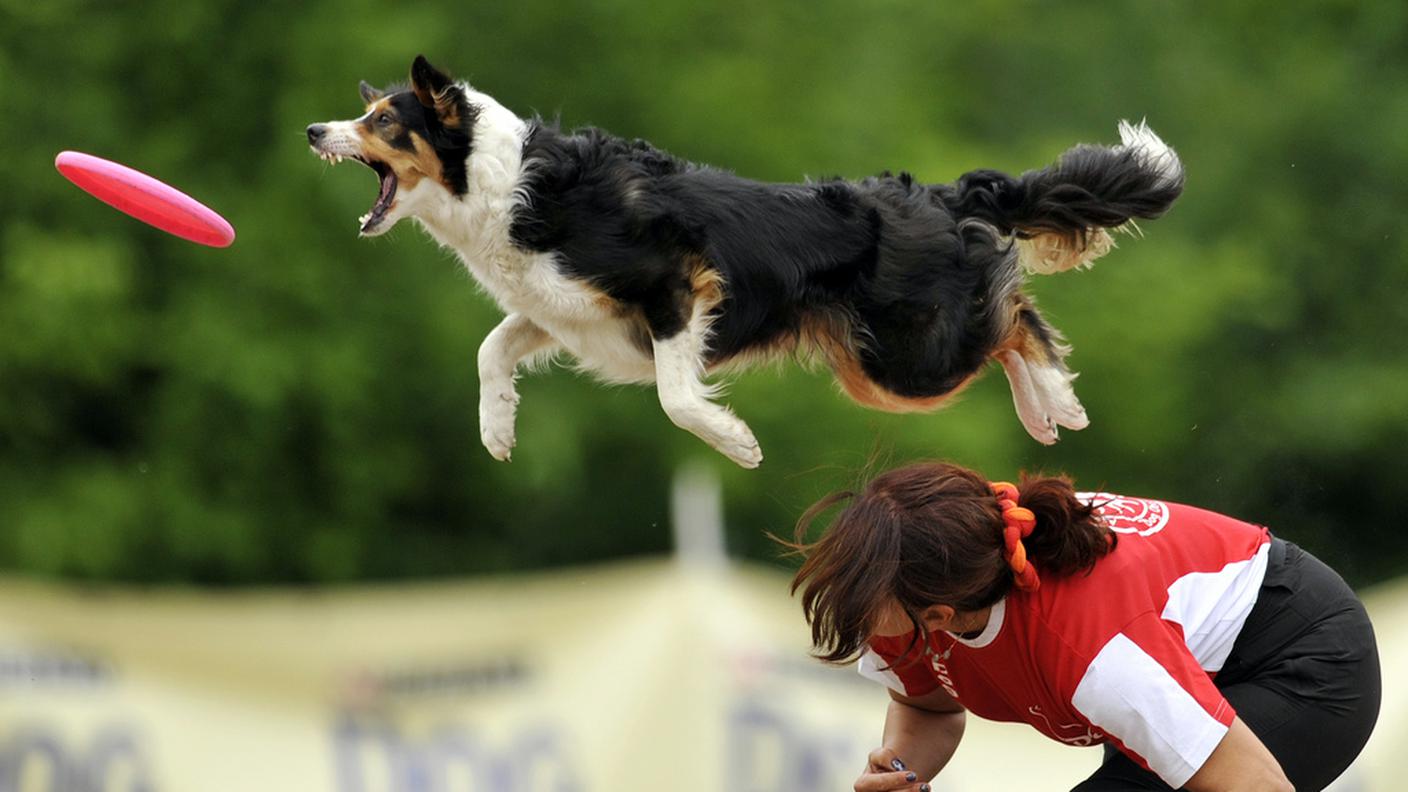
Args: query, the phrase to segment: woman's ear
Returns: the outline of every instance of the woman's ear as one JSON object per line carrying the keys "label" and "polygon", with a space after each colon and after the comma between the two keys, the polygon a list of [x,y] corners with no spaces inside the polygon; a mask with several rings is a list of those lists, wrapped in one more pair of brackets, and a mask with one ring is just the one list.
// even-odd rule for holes
{"label": "woman's ear", "polygon": [[953,607],[946,605],[935,605],[927,608],[921,613],[921,618],[927,631],[953,630],[955,626],[956,611]]}

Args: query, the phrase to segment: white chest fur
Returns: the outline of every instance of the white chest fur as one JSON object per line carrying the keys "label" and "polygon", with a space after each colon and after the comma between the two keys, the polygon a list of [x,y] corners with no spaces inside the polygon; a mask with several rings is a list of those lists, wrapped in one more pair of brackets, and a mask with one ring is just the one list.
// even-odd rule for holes
{"label": "white chest fur", "polygon": [[521,189],[523,140],[528,126],[494,100],[465,86],[472,101],[481,108],[475,127],[475,148],[467,164],[467,192],[463,197],[417,203],[416,217],[434,240],[455,251],[473,276],[505,312],[524,315],[549,333],[585,369],[613,382],[653,382],[654,362],[631,338],[632,324],[618,315],[600,293],[582,281],[564,276],[551,254],[526,252],[513,245],[509,234],[514,210],[524,199]]}

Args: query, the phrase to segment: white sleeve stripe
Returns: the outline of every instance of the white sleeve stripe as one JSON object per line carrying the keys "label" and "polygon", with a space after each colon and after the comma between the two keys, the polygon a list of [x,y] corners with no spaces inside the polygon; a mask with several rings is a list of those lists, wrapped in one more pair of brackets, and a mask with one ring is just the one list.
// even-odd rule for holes
{"label": "white sleeve stripe", "polygon": [[1256,602],[1266,572],[1270,543],[1263,543],[1254,556],[1245,560],[1231,563],[1216,572],[1188,573],[1168,587],[1168,600],[1162,612],[1162,619],[1180,624],[1184,631],[1184,641],[1203,669],[1213,672],[1221,670],[1231,652],[1234,643]]}
{"label": "white sleeve stripe", "polygon": [[868,648],[861,657],[857,665],[857,670],[862,676],[877,682],[902,695],[909,695],[902,681],[892,669],[887,668],[887,664],[884,659]]}
{"label": "white sleeve stripe", "polygon": [[1127,637],[1121,634],[1111,639],[1090,664],[1072,698],[1072,705],[1096,727],[1115,737],[1145,760],[1153,771],[1170,786],[1180,789],[1203,764],[1226,733],[1227,728],[1206,711],[1157,661]]}

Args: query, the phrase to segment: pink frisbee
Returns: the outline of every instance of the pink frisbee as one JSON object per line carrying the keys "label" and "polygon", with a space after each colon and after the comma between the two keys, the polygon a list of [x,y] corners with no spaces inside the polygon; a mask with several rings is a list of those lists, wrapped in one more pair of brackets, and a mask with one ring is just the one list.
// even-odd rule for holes
{"label": "pink frisbee", "polygon": [[190,241],[214,247],[227,247],[234,241],[235,233],[230,223],[213,210],[182,192],[150,176],[120,164],[84,153],[65,151],[57,155],[55,165],[61,174],[80,188],[107,204],[143,222]]}

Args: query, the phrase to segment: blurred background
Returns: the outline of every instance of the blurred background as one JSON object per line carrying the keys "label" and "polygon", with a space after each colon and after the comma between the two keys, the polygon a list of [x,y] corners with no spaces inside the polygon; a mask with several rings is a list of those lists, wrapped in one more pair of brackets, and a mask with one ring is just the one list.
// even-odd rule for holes
{"label": "blurred background", "polygon": [[[0,0],[0,629],[0,698],[0,789],[656,789],[846,789],[879,732],[885,695],[810,662],[799,609],[786,593],[787,567],[764,532],[787,533],[804,507],[872,465],[942,456],[1004,479],[1025,470],[1065,471],[1084,486],[1194,503],[1267,525],[1331,563],[1372,602],[1388,660],[1408,642],[1408,533],[1402,529],[1408,406],[1408,5],[1394,2],[1206,3],[641,2],[90,2]],[[650,389],[603,387],[561,367],[524,377],[514,462],[496,464],[478,443],[475,349],[501,315],[457,262],[407,222],[378,240],[358,240],[355,221],[376,195],[370,170],[327,167],[306,150],[305,125],[361,113],[357,82],[401,82],[418,52],[517,111],[647,139],[681,156],[771,181],[905,169],[932,183],[984,166],[1016,172],[1045,165],[1075,142],[1116,142],[1115,121],[1145,118],[1184,158],[1188,189],[1173,211],[1086,272],[1032,280],[1028,289],[1067,336],[1092,426],[1044,449],[1024,434],[998,370],[935,416],[886,416],[851,405],[823,372],[783,366],[737,377],[726,399],[754,429],[767,457],[759,471],[741,471],[668,422]],[[228,250],[201,249],[144,226],[83,195],[52,169],[63,148],[114,158],[175,184],[227,216],[240,236]],[[1045,746],[1033,734],[1031,788],[1067,789],[1099,754]],[[1404,691],[1392,689],[1374,751],[1408,749]],[[995,781],[976,759],[935,788],[980,789]],[[705,548],[702,562],[670,561],[679,534]],[[1344,789],[1385,789],[1371,767],[1343,780]],[[561,755],[568,770],[538,767],[520,757]]]}

